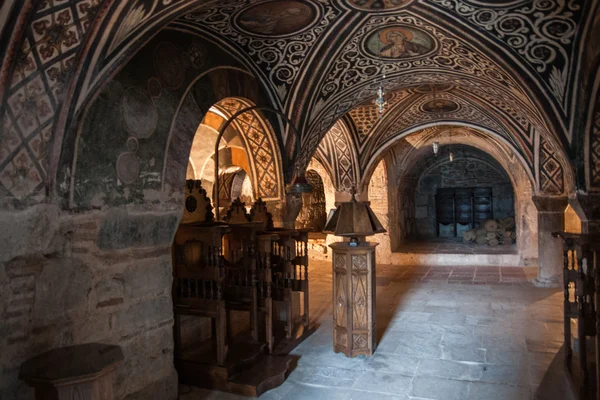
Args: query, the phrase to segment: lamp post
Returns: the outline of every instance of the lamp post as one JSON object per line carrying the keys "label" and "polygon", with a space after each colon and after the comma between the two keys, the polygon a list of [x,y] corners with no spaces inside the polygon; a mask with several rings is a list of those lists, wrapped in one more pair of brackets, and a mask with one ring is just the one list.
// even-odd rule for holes
{"label": "lamp post", "polygon": [[[283,112],[268,106],[250,106],[238,111],[231,116],[219,130],[215,145],[214,166],[214,175],[215,211],[216,221],[220,221],[219,196],[219,148],[220,140],[231,123],[241,115],[247,112],[256,110],[267,111],[277,114],[285,120],[294,132],[296,139],[295,151],[300,148],[300,136],[297,129],[293,123]],[[312,187],[308,183],[304,177],[297,175],[293,183],[286,188],[287,193],[297,194],[308,193],[312,191]]]}
{"label": "lamp post", "polygon": [[357,201],[353,189],[351,201],[339,204],[336,210],[331,213],[324,231],[339,236],[349,237],[349,241],[334,243],[330,245],[333,251],[333,318],[334,326],[333,339],[335,352],[343,352],[348,358],[363,354],[368,356],[372,355],[376,347],[376,321],[375,316],[376,296],[375,283],[376,273],[375,248],[379,243],[369,243],[364,240],[366,236],[386,232],[369,206],[369,202]]}

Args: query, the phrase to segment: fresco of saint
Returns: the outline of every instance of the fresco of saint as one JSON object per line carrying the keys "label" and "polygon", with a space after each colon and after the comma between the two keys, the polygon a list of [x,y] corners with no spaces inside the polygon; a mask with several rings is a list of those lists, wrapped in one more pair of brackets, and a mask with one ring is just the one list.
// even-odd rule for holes
{"label": "fresco of saint", "polygon": [[418,56],[426,53],[430,50],[423,45],[412,41],[414,37],[413,33],[406,29],[403,29],[399,27],[395,27],[381,31],[379,35],[381,42],[384,46],[380,49],[380,56],[390,58],[400,58]]}
{"label": "fresco of saint", "polygon": [[[294,1],[283,1],[281,2],[263,3],[249,9],[242,13],[238,21],[241,28],[253,33],[263,35],[276,35],[289,34],[302,29],[309,25],[313,21],[315,14],[313,9],[309,6],[300,2]],[[266,8],[265,4],[271,6]]]}

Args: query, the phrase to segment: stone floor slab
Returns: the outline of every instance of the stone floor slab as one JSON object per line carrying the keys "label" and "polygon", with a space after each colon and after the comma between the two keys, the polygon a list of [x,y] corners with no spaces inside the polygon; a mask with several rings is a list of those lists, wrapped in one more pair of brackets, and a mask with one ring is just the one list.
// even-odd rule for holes
{"label": "stone floor slab", "polygon": [[[297,367],[282,386],[264,394],[260,399],[273,400],[365,399],[384,400],[450,400],[455,398],[474,400],[532,400],[539,392],[542,400],[564,400],[564,390],[541,391],[536,385],[562,381],[562,359],[556,359],[562,338],[562,328],[559,322],[562,317],[562,290],[542,289],[531,286],[453,284],[446,281],[422,282],[432,268],[420,267],[378,266],[377,275],[385,285],[377,286],[377,320],[379,343],[374,356],[349,358],[333,352],[331,301],[331,263],[311,261],[309,273],[311,277],[311,322],[318,325],[317,331],[292,352],[298,357]],[[244,397],[192,388],[182,387],[181,400],[198,400],[209,399],[240,400]],[[450,270],[475,276],[478,269],[481,277],[503,276],[503,268],[468,268],[453,267],[433,272],[432,276],[446,275]],[[506,277],[522,277],[521,273],[507,271]]]}
{"label": "stone floor slab", "polygon": [[418,377],[413,382],[413,387],[410,396],[424,398],[435,400],[466,400],[468,395],[468,382],[457,380],[451,380],[438,378]]}

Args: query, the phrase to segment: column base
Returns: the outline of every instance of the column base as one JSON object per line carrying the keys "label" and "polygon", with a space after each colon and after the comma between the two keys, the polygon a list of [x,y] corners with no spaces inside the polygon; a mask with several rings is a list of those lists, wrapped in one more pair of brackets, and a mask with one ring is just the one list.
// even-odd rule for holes
{"label": "column base", "polygon": [[544,288],[558,288],[562,287],[562,276],[555,276],[557,277],[549,278],[542,278],[538,277],[533,280],[532,283],[533,283],[535,287]]}

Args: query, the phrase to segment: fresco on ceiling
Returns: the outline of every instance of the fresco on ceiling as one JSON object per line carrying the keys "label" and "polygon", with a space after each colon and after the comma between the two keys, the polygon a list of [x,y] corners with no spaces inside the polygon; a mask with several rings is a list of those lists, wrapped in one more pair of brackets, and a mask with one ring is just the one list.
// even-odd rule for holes
{"label": "fresco on ceiling", "polygon": [[304,30],[316,21],[317,11],[310,3],[306,2],[284,0],[286,1],[274,1],[263,3],[249,7],[240,13],[236,20],[238,26],[242,29],[252,34],[261,35],[270,35],[283,36],[292,34]]}
{"label": "fresco on ceiling", "polygon": [[457,111],[460,108],[458,104],[450,100],[444,99],[434,99],[423,104],[421,109],[425,112],[432,113],[449,113]]}
{"label": "fresco on ceiling", "polygon": [[426,84],[420,85],[415,87],[414,91],[420,93],[446,92],[452,89],[454,85],[443,83],[441,84]]}
{"label": "fresco on ceiling", "polygon": [[423,31],[412,27],[401,25],[392,26],[376,30],[367,37],[364,46],[367,52],[373,55],[383,58],[397,60],[423,56],[433,51],[436,47],[434,39],[428,34]]}
{"label": "fresco on ceiling", "polygon": [[391,11],[399,9],[407,5],[413,1],[411,0],[347,0],[348,5],[356,9],[367,11]]}

